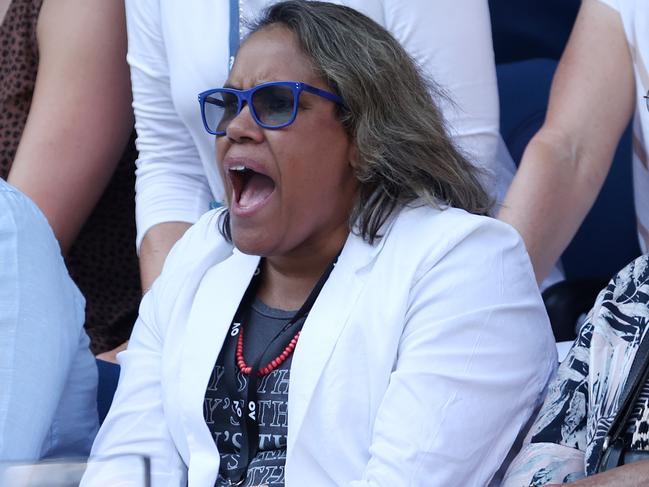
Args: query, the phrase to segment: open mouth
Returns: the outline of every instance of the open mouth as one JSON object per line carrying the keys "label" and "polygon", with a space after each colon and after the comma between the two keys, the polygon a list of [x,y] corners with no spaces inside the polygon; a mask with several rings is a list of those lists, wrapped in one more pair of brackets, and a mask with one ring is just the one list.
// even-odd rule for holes
{"label": "open mouth", "polygon": [[269,176],[255,171],[243,165],[239,165],[229,168],[228,172],[233,188],[233,200],[240,208],[250,208],[262,203],[271,195],[275,188],[275,183]]}

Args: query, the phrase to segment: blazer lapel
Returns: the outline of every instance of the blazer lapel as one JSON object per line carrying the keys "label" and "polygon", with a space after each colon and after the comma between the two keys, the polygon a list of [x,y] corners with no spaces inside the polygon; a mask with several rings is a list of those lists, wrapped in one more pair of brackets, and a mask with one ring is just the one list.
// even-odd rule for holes
{"label": "blazer lapel", "polygon": [[[182,421],[190,453],[189,485],[208,485],[216,475],[219,461],[216,447],[203,418],[203,404],[206,388],[224,339],[241,300],[259,263],[259,257],[246,255],[235,249],[229,258],[208,269],[202,278],[188,316],[179,377],[183,408]],[[372,247],[353,233],[349,236],[337,264],[315,303],[305,323],[292,361],[289,394],[289,431],[287,449],[287,463],[296,442],[317,383],[353,310],[364,284],[364,276],[359,272],[371,264],[383,246],[392,225],[392,220],[385,225],[384,237]]]}
{"label": "blazer lapel", "polygon": [[180,374],[183,408],[183,422],[190,453],[191,468],[189,475],[189,484],[206,485],[215,474],[218,464],[217,449],[203,418],[203,404],[207,385],[224,339],[241,300],[258,265],[259,258],[241,253],[235,249],[231,257],[208,270],[202,279],[189,313],[185,335],[183,357]]}
{"label": "blazer lapel", "polygon": [[319,379],[335,347],[337,341],[348,321],[364,285],[364,277],[358,272],[371,263],[383,244],[383,239],[374,246],[368,245],[352,233],[348,239],[336,265],[307,318],[292,360],[290,376],[289,401],[289,431],[287,445],[287,463],[290,458],[304,421],[312,397]]}

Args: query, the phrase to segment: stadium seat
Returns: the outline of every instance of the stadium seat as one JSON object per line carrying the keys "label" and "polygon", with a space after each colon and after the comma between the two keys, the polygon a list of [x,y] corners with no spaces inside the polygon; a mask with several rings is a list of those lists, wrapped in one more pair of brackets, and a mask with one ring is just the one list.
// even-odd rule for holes
{"label": "stadium seat", "polygon": [[496,64],[512,62],[535,58],[547,58],[558,60],[567,41],[582,0],[489,0],[495,56]]}
{"label": "stadium seat", "polygon": [[102,360],[97,359],[96,362],[98,370],[98,380],[97,403],[100,425],[104,420],[112,403],[113,397],[118,383],[120,371],[120,365]]}

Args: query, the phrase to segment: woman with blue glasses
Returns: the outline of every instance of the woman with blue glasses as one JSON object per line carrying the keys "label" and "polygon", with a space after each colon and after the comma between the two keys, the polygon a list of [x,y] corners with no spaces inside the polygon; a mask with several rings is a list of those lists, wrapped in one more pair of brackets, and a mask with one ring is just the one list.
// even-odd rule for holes
{"label": "woman with blue glasses", "polygon": [[[129,41],[128,59],[131,69],[135,115],[138,132],[136,215],[138,231],[137,242],[143,289],[148,289],[159,273],[168,251],[188,227],[212,206],[225,202],[224,185],[214,164],[214,146],[195,111],[195,95],[209,88],[222,86],[227,77],[231,60],[242,37],[264,8],[276,2],[269,0],[185,0],[181,2],[153,0],[126,0]],[[442,113],[451,130],[453,139],[484,171],[486,188],[495,199],[503,197],[515,169],[499,136],[498,96],[491,38],[491,26],[487,0],[336,0],[332,2],[355,8],[387,28],[416,60],[428,76],[432,76],[454,101],[441,103]]]}
{"label": "woman with blue glasses", "polygon": [[[112,407],[93,448],[93,455],[140,454],[151,456],[153,485],[228,486],[362,486],[431,485],[484,486],[496,477],[514,441],[536,407],[557,360],[553,339],[524,246],[512,228],[486,216],[490,201],[478,181],[476,170],[451,144],[428,87],[409,56],[386,30],[355,10],[323,2],[288,1],[271,6],[239,50],[225,87],[208,90],[198,95],[205,130],[214,136],[219,170],[226,186],[227,205],[205,215],[172,249],[161,276],[146,295],[128,349],[121,354],[122,376]],[[112,485],[129,479],[129,469],[116,461],[86,477],[86,485]]]}

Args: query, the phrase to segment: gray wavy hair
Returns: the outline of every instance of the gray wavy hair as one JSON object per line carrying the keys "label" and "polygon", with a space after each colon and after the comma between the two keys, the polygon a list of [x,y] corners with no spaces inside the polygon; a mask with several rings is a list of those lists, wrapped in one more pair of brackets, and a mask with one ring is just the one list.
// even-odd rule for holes
{"label": "gray wavy hair", "polygon": [[[421,74],[415,62],[387,30],[366,16],[351,8],[320,1],[291,0],[278,3],[266,9],[262,17],[251,28],[250,34],[272,26],[283,26],[294,34],[301,49],[311,60],[317,73],[346,103],[338,108],[341,122],[356,145],[359,159],[355,174],[359,182],[359,192],[350,217],[350,228],[371,244],[378,238],[380,229],[396,208],[418,201],[437,207],[448,205],[476,214],[487,215],[493,203],[479,181],[479,171],[456,148],[446,132],[443,119],[433,99],[443,96],[438,88]],[[227,212],[221,230],[231,238]]]}

